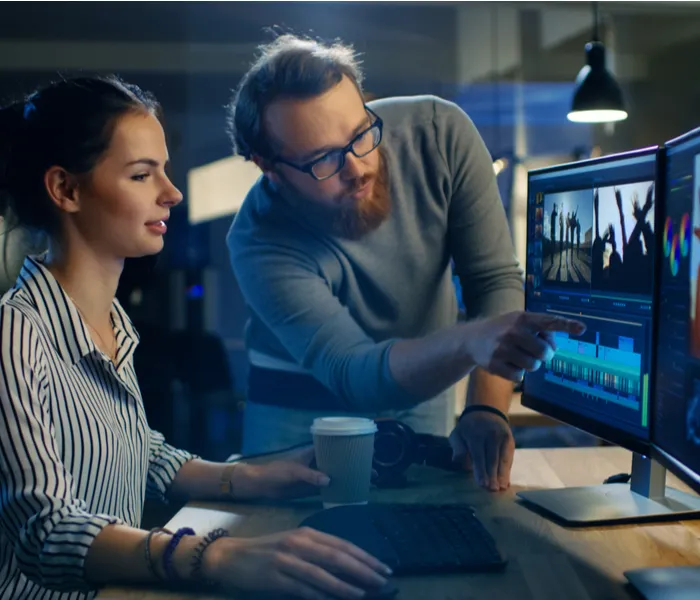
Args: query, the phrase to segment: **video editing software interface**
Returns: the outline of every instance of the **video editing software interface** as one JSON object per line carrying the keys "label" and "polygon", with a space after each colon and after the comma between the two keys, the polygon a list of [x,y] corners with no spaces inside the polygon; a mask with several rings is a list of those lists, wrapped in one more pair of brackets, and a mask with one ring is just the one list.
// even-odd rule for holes
{"label": "video editing software interface", "polygon": [[529,395],[645,440],[649,438],[649,405],[652,356],[655,237],[654,209],[656,168],[656,148],[612,158],[573,164],[531,172],[529,178],[526,283],[526,307],[528,311],[556,314],[581,320],[588,326],[582,337],[555,333],[557,353],[537,371],[527,374],[523,389]]}
{"label": "video editing software interface", "polygon": [[678,143],[670,141],[666,150],[665,199],[662,264],[660,270],[659,334],[658,339],[657,374],[653,442],[700,477],[700,129]]}

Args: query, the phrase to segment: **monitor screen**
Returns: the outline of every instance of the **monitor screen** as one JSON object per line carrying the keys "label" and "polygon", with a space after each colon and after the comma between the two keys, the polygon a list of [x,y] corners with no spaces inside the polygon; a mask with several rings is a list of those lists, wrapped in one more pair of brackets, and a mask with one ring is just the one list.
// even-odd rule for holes
{"label": "monitor screen", "polygon": [[655,409],[653,417],[653,443],[695,474],[695,479],[700,483],[700,129],[668,144],[666,151],[665,186],[665,204],[662,217],[663,231],[660,276],[659,325]]}
{"label": "monitor screen", "polygon": [[557,353],[536,372],[527,375],[523,384],[523,403],[615,443],[635,449],[649,441],[649,398],[652,360],[655,241],[655,214],[654,205],[657,147],[634,152],[537,170],[529,172],[526,284],[526,310],[574,317],[586,323],[587,331],[580,337],[555,334]]}

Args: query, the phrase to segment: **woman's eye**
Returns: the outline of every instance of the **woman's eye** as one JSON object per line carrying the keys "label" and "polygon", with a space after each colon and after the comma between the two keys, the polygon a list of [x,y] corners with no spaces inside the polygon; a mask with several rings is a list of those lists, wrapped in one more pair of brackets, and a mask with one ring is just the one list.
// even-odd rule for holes
{"label": "woman's eye", "polygon": [[144,173],[142,174],[138,174],[131,177],[132,180],[142,182],[140,181],[144,181],[149,175],[148,173]]}

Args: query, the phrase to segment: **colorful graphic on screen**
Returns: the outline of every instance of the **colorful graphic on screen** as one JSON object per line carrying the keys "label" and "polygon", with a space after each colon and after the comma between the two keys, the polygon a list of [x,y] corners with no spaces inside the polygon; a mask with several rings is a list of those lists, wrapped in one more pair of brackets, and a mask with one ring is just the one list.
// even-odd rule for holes
{"label": "colorful graphic on screen", "polygon": [[669,258],[670,266],[671,273],[674,277],[678,275],[679,270],[680,266],[680,260],[681,258],[679,236],[676,233],[673,237],[671,245],[671,250]]}
{"label": "colorful graphic on screen", "polygon": [[670,216],[667,216],[665,223],[663,237],[663,241],[664,257],[669,258],[671,250],[671,245],[673,234],[673,224],[672,220]]}
{"label": "colorful graphic on screen", "polygon": [[[690,311],[689,309],[690,353],[696,358],[700,358],[700,300],[699,295],[700,275],[700,155],[695,155],[694,160],[694,175],[691,182],[692,190],[692,218],[688,218],[692,225],[692,232],[689,237],[690,250],[689,273]],[[672,271],[673,275],[677,274]]]}
{"label": "colorful graphic on screen", "polygon": [[680,245],[681,255],[683,258],[687,257],[689,253],[692,233],[691,232],[691,222],[690,215],[687,213],[682,216],[680,227]]}

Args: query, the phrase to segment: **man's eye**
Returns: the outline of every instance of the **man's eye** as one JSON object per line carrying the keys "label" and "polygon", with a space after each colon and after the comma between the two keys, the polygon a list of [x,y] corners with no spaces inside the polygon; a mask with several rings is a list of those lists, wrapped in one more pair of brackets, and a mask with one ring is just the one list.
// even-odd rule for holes
{"label": "man's eye", "polygon": [[328,164],[332,163],[337,162],[337,152],[332,152],[320,158],[316,163],[317,164]]}

